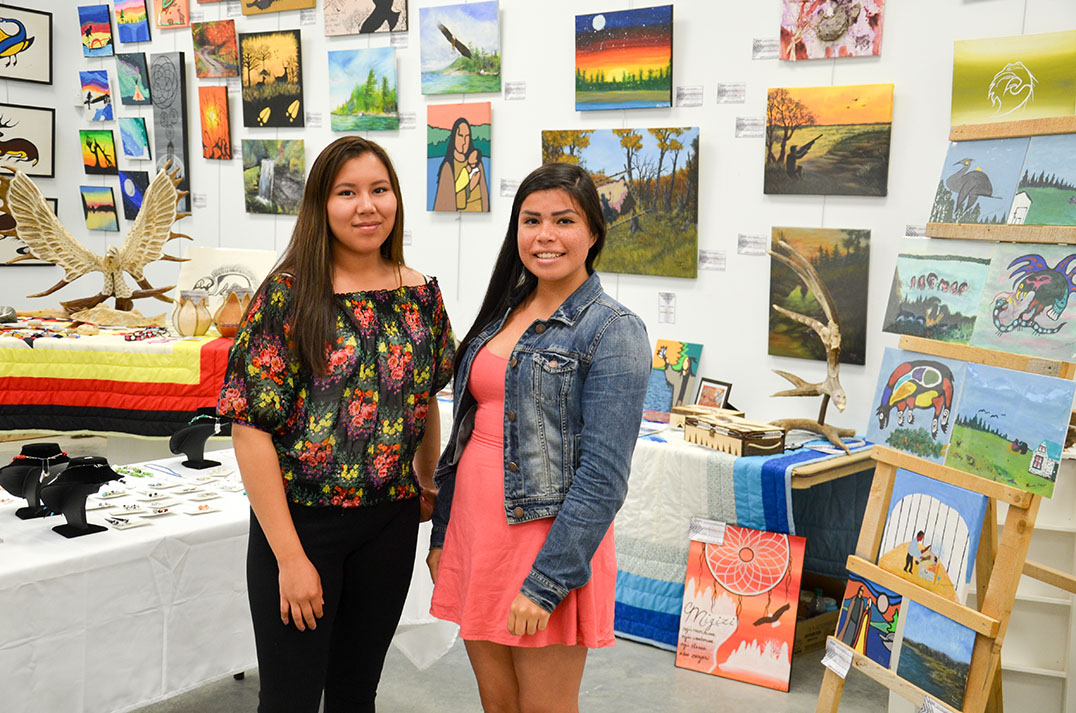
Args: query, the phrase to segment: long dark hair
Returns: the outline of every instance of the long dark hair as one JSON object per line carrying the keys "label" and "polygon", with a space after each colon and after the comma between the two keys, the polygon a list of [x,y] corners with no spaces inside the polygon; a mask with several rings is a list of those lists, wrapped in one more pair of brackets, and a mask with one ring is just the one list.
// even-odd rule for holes
{"label": "long dark hair", "polygon": [[594,272],[593,265],[604,245],[606,237],[606,226],[597,189],[589,174],[577,165],[562,163],[548,163],[534,170],[521,183],[514,199],[507,231],[492,273],[489,285],[476,319],[456,350],[453,373],[457,373],[468,345],[490,323],[502,317],[507,310],[517,305],[537,287],[537,278],[524,267],[518,252],[518,221],[523,201],[532,193],[545,190],[563,190],[577,203],[582,210],[595,241],[589,250],[585,262],[588,275]]}
{"label": "long dark hair", "polygon": [[453,156],[455,149],[455,141],[459,127],[463,124],[467,124],[472,133],[469,137],[470,146],[464,152],[465,160],[470,148],[474,148],[473,126],[465,117],[458,117],[454,123],[450,132],[447,150],[439,168],[438,177],[447,163],[450,173],[454,180],[455,176],[453,169]]}
{"label": "long dark hair", "polygon": [[327,205],[337,175],[349,160],[372,152],[386,168],[397,203],[394,226],[391,233],[380,247],[381,257],[398,267],[403,265],[403,237],[404,215],[402,195],[398,178],[388,154],[376,143],[357,136],[345,136],[328,145],[315,160],[306,182],[298,216],[289,245],[279,262],[262,284],[260,291],[277,275],[286,274],[293,276],[291,319],[291,333],[299,358],[306,369],[316,374],[324,374],[326,370],[325,355],[326,345],[333,339],[335,304],[332,281],[334,240],[328,224]]}

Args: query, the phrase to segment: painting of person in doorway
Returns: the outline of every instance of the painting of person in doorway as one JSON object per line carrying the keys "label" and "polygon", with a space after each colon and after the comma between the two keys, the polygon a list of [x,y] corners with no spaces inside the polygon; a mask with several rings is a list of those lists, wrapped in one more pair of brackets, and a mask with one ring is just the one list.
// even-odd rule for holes
{"label": "painting of person in doorway", "polygon": [[428,107],[427,148],[428,210],[460,212],[489,212],[488,174],[490,163],[490,103],[470,103]]}

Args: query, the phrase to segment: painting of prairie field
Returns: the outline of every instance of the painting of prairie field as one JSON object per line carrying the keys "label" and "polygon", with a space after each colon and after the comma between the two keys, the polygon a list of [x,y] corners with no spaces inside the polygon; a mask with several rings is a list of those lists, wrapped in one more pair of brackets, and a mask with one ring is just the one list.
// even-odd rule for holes
{"label": "painting of prairie field", "polygon": [[576,16],[576,111],[671,107],[672,83],[672,5]]}
{"label": "painting of prairie field", "polygon": [[587,170],[597,186],[607,227],[606,245],[596,264],[597,269],[608,272],[696,278],[698,243],[698,175],[699,127],[667,127],[642,129],[548,130],[542,132],[542,163],[561,162],[577,164]]}
{"label": "painting of prairie field", "polygon": [[858,195],[883,196],[887,194],[888,166],[893,96],[893,84],[873,84],[769,89],[767,113],[764,193],[770,194]]}

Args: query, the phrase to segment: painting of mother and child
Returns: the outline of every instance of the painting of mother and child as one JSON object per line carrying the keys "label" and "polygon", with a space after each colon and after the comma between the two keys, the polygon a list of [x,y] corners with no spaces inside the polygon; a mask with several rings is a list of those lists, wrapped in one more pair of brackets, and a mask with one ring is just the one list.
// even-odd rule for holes
{"label": "painting of mother and child", "polygon": [[491,108],[490,102],[429,106],[427,126],[427,210],[454,212],[490,212],[489,189]]}

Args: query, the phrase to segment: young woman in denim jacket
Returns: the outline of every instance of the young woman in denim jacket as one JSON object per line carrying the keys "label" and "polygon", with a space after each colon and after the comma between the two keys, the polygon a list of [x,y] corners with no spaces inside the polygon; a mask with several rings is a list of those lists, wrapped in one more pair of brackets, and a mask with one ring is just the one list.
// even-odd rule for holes
{"label": "young woman in denim jacket", "polygon": [[612,645],[616,566],[611,524],[623,502],[651,364],[649,341],[641,319],[605,294],[593,265],[605,241],[605,226],[598,194],[588,174],[576,165],[548,164],[531,173],[521,184],[513,204],[511,221],[477,320],[458,348],[455,364],[454,420],[450,442],[439,461],[434,480],[439,488],[428,562],[435,584],[431,613],[459,623],[486,712],[578,711],[578,690],[588,649]]}

